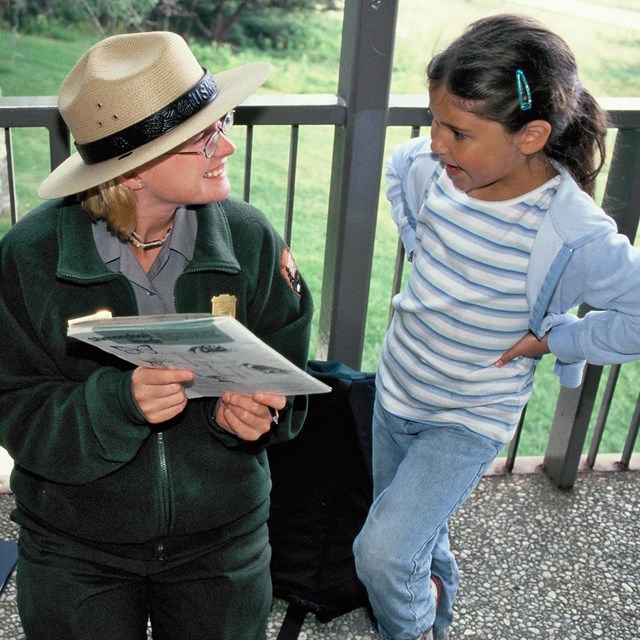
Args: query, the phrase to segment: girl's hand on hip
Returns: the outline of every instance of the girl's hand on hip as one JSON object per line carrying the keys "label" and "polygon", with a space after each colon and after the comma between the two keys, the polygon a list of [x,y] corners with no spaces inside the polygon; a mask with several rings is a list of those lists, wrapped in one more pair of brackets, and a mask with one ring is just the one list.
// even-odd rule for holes
{"label": "girl's hand on hip", "polygon": [[496,363],[496,367],[502,367],[508,362],[518,357],[524,357],[537,358],[551,352],[548,346],[548,339],[546,333],[542,339],[538,339],[532,332],[528,332],[512,347],[502,355]]}

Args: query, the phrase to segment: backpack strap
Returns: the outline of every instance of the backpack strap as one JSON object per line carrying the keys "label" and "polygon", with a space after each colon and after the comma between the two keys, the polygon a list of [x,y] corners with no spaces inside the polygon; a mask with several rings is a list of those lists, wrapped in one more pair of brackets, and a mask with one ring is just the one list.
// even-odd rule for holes
{"label": "backpack strap", "polygon": [[276,640],[297,640],[306,616],[307,610],[294,603],[289,603],[285,615],[282,625]]}

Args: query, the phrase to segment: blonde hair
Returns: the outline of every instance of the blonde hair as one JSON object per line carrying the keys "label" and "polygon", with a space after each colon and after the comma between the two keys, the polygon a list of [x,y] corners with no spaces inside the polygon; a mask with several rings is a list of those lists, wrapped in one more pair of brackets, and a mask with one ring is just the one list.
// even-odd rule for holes
{"label": "blonde hair", "polygon": [[106,220],[109,229],[125,241],[135,229],[137,220],[137,207],[135,198],[132,191],[117,179],[113,179],[79,194],[78,199],[83,210],[94,220]]}

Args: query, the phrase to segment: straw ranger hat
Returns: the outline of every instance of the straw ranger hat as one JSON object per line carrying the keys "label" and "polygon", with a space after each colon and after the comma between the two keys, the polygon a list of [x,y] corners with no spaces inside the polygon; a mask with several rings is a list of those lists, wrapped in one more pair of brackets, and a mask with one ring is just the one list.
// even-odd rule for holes
{"label": "straw ranger hat", "polygon": [[184,39],[172,32],[148,32],[113,36],[97,43],[86,52],[63,81],[58,94],[58,108],[74,139],[78,151],[56,168],[41,184],[39,193],[42,198],[55,198],[84,191],[139,167],[181,144],[222,117],[254,92],[267,78],[271,66],[263,63],[250,64],[224,71],[214,76],[200,66]]}

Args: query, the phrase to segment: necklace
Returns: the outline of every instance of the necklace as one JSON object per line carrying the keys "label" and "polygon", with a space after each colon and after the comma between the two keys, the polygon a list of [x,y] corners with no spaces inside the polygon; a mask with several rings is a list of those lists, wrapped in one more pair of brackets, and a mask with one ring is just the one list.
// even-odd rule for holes
{"label": "necklace", "polygon": [[160,239],[155,240],[148,242],[144,242],[139,238],[135,232],[131,232],[127,240],[130,243],[137,248],[145,251],[157,248],[162,246],[168,238],[171,231],[172,227],[169,227],[165,235]]}

